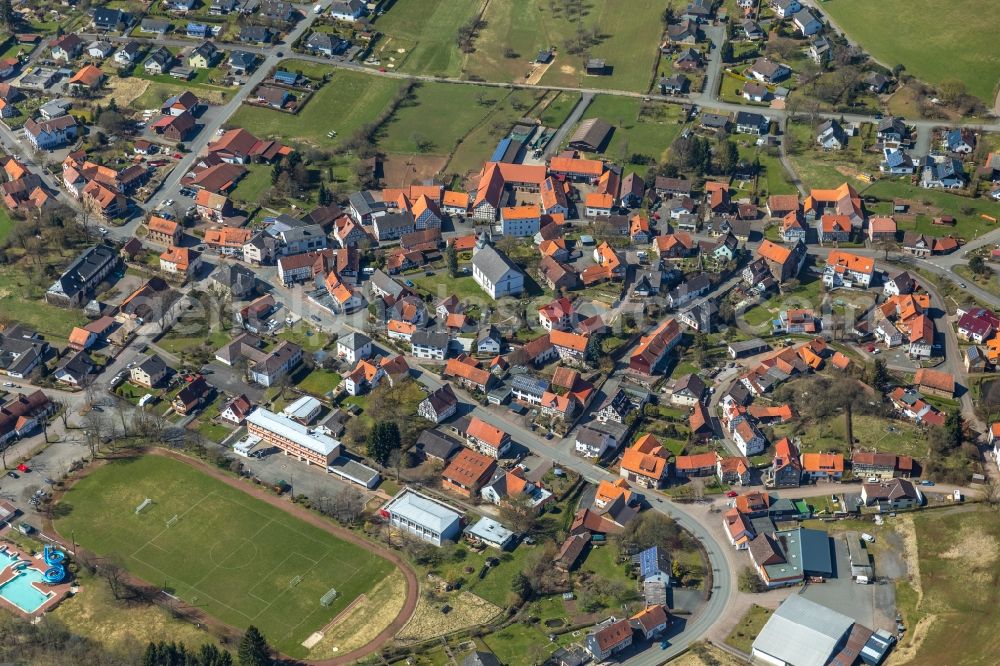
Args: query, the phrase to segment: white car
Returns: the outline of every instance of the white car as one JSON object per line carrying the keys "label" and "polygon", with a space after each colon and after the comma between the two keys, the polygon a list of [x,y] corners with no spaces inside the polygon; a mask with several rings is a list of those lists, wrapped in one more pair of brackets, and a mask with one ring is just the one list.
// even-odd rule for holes
{"label": "white car", "polygon": [[172,199],[167,199],[169,200],[164,201],[162,205],[163,207],[167,207],[171,206],[176,202]]}
{"label": "white car", "polygon": [[861,539],[868,543],[873,543],[875,542],[875,538],[873,535],[866,533],[862,533],[861,535]]}
{"label": "white car", "polygon": [[99,227],[98,230],[100,234],[105,235],[108,233],[108,230],[102,226],[103,227]]}

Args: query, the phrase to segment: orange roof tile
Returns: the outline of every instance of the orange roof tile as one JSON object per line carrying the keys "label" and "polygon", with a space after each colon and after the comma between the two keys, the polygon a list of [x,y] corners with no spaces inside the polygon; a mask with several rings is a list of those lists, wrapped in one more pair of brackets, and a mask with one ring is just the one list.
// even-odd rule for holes
{"label": "orange roof tile", "polygon": [[491,376],[489,372],[479,368],[475,365],[471,365],[459,359],[454,358],[448,360],[445,367],[444,375],[461,378],[480,386],[486,386],[489,382]]}
{"label": "orange roof tile", "polygon": [[758,256],[779,264],[785,264],[791,255],[791,249],[774,243],[765,239],[758,248],[757,252]]}
{"label": "orange roof tile", "polygon": [[588,193],[585,198],[585,206],[589,208],[606,209],[610,209],[613,205],[614,201],[613,196],[609,194],[593,193]]}
{"label": "orange roof tile", "polygon": [[830,361],[833,366],[841,370],[846,369],[850,364],[850,360],[847,356],[842,353],[838,351],[831,357]]}
{"label": "orange roof tile", "polygon": [[632,446],[625,450],[621,463],[621,468],[638,475],[655,479],[662,479],[665,474],[669,453],[660,444],[659,440],[651,434],[645,434],[637,440]]}
{"label": "orange roof tile", "polygon": [[641,213],[636,213],[629,218],[630,228],[630,235],[636,235],[642,233],[648,234],[650,230],[649,218],[645,215]]}
{"label": "orange roof tile", "polygon": [[190,253],[187,248],[173,247],[165,251],[160,256],[161,262],[167,262],[176,265],[177,269],[181,271],[187,271],[190,265]]}
{"label": "orange roof tile", "polygon": [[473,415],[466,430],[467,436],[484,442],[495,447],[499,447],[508,435],[504,431],[489,424],[477,417]]}
{"label": "orange roof tile", "polygon": [[802,453],[801,460],[803,469],[807,472],[844,472],[844,458],[842,454],[819,453]]}
{"label": "orange roof tile", "polygon": [[501,209],[501,219],[508,220],[535,219],[540,217],[541,211],[539,205],[525,205],[527,206],[505,207]]}
{"label": "orange roof tile", "polygon": [[96,85],[104,78],[104,73],[98,68],[93,65],[88,64],[76,72],[69,81],[70,84],[79,83],[91,87]]}
{"label": "orange roof tile", "polygon": [[675,468],[680,471],[687,471],[711,467],[715,466],[717,462],[717,454],[713,452],[707,452],[696,454],[675,456]]}
{"label": "orange roof tile", "polygon": [[544,256],[552,256],[562,251],[567,251],[566,239],[558,238],[556,239],[548,240],[544,240],[539,246],[540,253]]}
{"label": "orange roof tile", "polygon": [[914,378],[914,383],[922,387],[926,387],[951,393],[955,392],[955,380],[954,376],[948,373],[926,368],[921,368],[916,371]]}
{"label": "orange roof tile", "polygon": [[851,231],[852,225],[850,218],[845,215],[824,214],[821,218],[822,229],[824,233],[830,233],[839,232],[848,233]]}
{"label": "orange roof tile", "polygon": [[416,331],[416,326],[408,322],[392,319],[388,321],[387,326],[388,331],[407,335],[411,335]]}
{"label": "orange roof tile", "polygon": [[854,254],[839,250],[834,250],[829,253],[826,261],[827,265],[833,265],[844,269],[866,274],[871,274],[874,269],[874,259],[864,256]]}
{"label": "orange roof tile", "polygon": [[549,164],[549,171],[564,173],[582,174],[597,177],[601,176],[604,170],[603,162],[596,160],[582,159],[556,156],[551,158]]}
{"label": "orange roof tile", "polygon": [[443,205],[451,207],[457,207],[468,208],[469,202],[469,195],[464,192],[445,191],[443,195]]}
{"label": "orange roof tile", "polygon": [[896,221],[891,217],[873,217],[869,219],[869,228],[872,233],[895,233],[897,229]]}
{"label": "orange roof tile", "polygon": [[595,496],[595,500],[602,503],[609,503],[614,501],[620,496],[624,496],[626,504],[631,500],[632,492],[628,483],[625,479],[620,478],[612,482],[605,480],[600,481]]}
{"label": "orange roof tile", "polygon": [[572,333],[556,330],[552,330],[549,335],[551,343],[555,346],[570,349],[579,352],[585,352],[588,342],[588,337]]}
{"label": "orange roof tile", "polygon": [[148,220],[147,227],[150,232],[160,233],[173,236],[179,229],[179,225],[175,222],[155,215]]}
{"label": "orange roof tile", "polygon": [[69,345],[72,347],[82,349],[87,343],[92,333],[86,329],[79,327],[74,327],[71,332],[68,339]]}

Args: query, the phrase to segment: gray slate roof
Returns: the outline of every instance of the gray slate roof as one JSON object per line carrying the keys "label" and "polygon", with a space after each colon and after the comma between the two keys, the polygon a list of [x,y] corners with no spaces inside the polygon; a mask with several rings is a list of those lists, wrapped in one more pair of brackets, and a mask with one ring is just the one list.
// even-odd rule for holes
{"label": "gray slate roof", "polygon": [[478,269],[491,283],[495,284],[500,281],[505,274],[509,271],[522,272],[506,255],[489,245],[487,245],[475,252],[472,263],[474,267]]}

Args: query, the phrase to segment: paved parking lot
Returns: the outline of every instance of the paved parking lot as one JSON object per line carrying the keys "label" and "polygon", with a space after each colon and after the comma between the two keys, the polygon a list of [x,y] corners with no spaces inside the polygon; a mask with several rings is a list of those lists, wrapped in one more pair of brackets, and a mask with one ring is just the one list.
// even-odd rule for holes
{"label": "paved parking lot", "polygon": [[[895,618],[895,597],[885,588],[892,588],[892,584],[858,584],[852,580],[847,544],[844,534],[833,535],[835,558],[835,577],[821,584],[808,584],[801,594],[811,600],[824,605],[852,618],[863,625],[872,629],[883,628],[890,630],[896,629],[894,619],[890,622],[889,618]],[[857,534],[847,533],[856,539]],[[875,561],[876,571],[879,563]]]}

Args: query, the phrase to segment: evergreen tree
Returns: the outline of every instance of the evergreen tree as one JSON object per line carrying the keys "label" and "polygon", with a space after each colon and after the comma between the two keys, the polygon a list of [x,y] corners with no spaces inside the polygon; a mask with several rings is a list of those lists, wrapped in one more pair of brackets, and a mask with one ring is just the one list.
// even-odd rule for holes
{"label": "evergreen tree", "polygon": [[601,359],[603,353],[602,348],[602,342],[603,336],[593,334],[588,339],[584,354],[587,362],[595,364]]}
{"label": "evergreen tree", "polygon": [[955,409],[949,412],[944,426],[948,434],[949,442],[951,448],[956,448],[961,445],[964,440],[964,426],[963,419],[959,410]]}
{"label": "evergreen tree", "polygon": [[157,645],[151,641],[147,646],[141,662],[142,666],[158,666],[158,652]]}
{"label": "evergreen tree", "polygon": [[445,253],[445,257],[449,273],[452,277],[456,277],[458,270],[458,262],[457,253],[453,244],[449,244],[446,249]]}
{"label": "evergreen tree", "polygon": [[734,52],[732,44],[727,40],[721,49],[721,58],[724,63],[729,63],[733,62],[734,58]]}
{"label": "evergreen tree", "polygon": [[399,448],[401,439],[399,429],[396,423],[391,421],[380,421],[374,425],[367,438],[366,447],[367,455],[382,465],[386,464],[392,451]]}
{"label": "evergreen tree", "polygon": [[12,8],[11,0],[0,0],[0,23],[9,30],[13,31],[16,23],[16,16]]}
{"label": "evergreen tree", "polygon": [[876,389],[881,390],[889,383],[890,379],[887,367],[885,361],[880,358],[876,359],[875,360],[871,371],[870,382]]}
{"label": "evergreen tree", "polygon": [[523,600],[530,599],[533,589],[531,581],[521,572],[517,572],[512,579],[511,584],[511,590]]}
{"label": "evergreen tree", "polygon": [[318,193],[317,197],[319,205],[324,206],[329,206],[332,202],[332,195],[328,189],[326,188],[325,184],[321,182],[319,186]]}
{"label": "evergreen tree", "polygon": [[279,162],[275,162],[272,168],[271,173],[271,184],[274,185],[277,183],[280,177],[284,170]]}
{"label": "evergreen tree", "polygon": [[271,651],[264,637],[255,626],[250,625],[247,629],[240,643],[238,650],[238,659],[240,666],[271,666],[273,662],[271,655]]}

